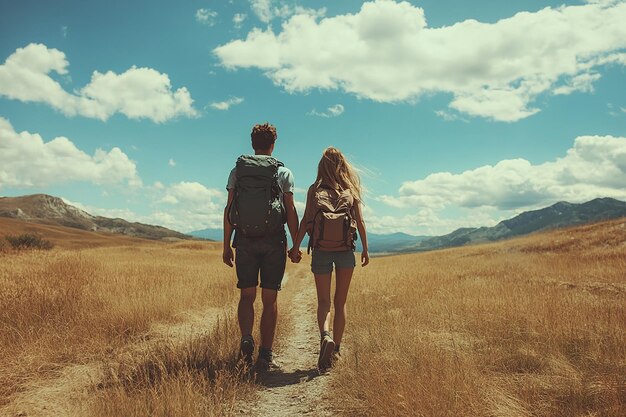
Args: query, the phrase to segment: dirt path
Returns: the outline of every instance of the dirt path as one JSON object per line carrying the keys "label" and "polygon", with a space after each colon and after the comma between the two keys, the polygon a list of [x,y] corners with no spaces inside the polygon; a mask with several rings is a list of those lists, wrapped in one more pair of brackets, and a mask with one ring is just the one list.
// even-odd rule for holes
{"label": "dirt path", "polygon": [[[35,381],[23,391],[15,395],[11,402],[7,406],[0,408],[0,416],[15,417],[73,417],[86,415],[92,388],[103,380],[105,376],[105,361],[91,363],[70,365],[62,369],[57,378]],[[179,322],[155,324],[143,340],[129,345],[119,352],[118,356],[138,354],[154,348],[157,344],[165,342],[176,343],[185,343],[191,339],[198,338],[213,328],[219,316],[225,309],[211,308],[200,312],[187,312],[181,313]]]}
{"label": "dirt path", "polygon": [[258,400],[253,403],[240,404],[237,411],[238,415],[257,416],[288,417],[302,415],[329,416],[335,414],[326,406],[328,402],[325,397],[329,383],[330,374],[320,375],[316,369],[319,341],[316,319],[316,299],[315,288],[311,278],[308,266],[300,264],[290,267],[289,278],[279,296],[279,320],[286,320],[289,328],[281,333],[284,340],[278,340],[277,360],[281,365],[281,370],[263,375],[258,379],[261,387]]}

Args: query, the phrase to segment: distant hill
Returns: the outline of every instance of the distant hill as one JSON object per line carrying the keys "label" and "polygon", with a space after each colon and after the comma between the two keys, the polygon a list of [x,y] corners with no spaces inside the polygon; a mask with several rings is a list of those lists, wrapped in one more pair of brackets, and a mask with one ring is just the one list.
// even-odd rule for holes
{"label": "distant hill", "polygon": [[[388,253],[399,252],[411,247],[413,247],[426,239],[430,238],[430,236],[416,236],[404,233],[379,234],[367,232],[369,250],[372,253]],[[360,242],[356,246],[361,247]]]}
{"label": "distant hill", "polygon": [[188,234],[195,237],[203,239],[219,241],[223,241],[223,229],[219,228],[208,228],[204,229],[190,232]]}
{"label": "distant hill", "polygon": [[130,222],[117,218],[113,219],[99,216],[94,216],[84,211],[66,203],[60,198],[44,194],[35,194],[18,197],[0,197],[0,217],[6,217],[34,223],[71,227],[83,230],[107,232],[148,239],[157,240],[168,238],[190,239],[193,237],[159,226]]}
{"label": "distant hill", "polygon": [[460,228],[449,234],[423,240],[418,244],[399,250],[403,252],[423,251],[449,247],[460,246],[468,244],[493,241],[524,235],[542,230],[559,228],[618,218],[626,216],[626,203],[612,198],[598,198],[582,204],[574,204],[566,202],[560,202],[546,208],[526,212],[507,220],[502,221],[493,227],[469,228]]}
{"label": "distant hill", "polygon": [[144,244],[161,241],[148,240],[120,234],[104,232],[97,232],[71,227],[40,223],[5,217],[0,217],[0,247],[7,235],[35,234],[40,235],[53,243],[55,247],[70,249],[81,249],[98,247],[119,246],[132,246],[140,244]]}

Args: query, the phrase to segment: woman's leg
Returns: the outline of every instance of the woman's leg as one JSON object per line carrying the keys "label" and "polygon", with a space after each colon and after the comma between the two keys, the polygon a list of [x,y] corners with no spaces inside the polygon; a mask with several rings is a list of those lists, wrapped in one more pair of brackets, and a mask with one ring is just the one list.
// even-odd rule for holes
{"label": "woman's leg", "polygon": [[335,313],[333,323],[333,339],[336,345],[340,345],[344,332],[346,321],[346,310],[345,306],[349,288],[354,269],[355,268],[338,268],[336,271],[336,288],[334,298],[334,303]]}
{"label": "woman's leg", "polygon": [[331,298],[330,294],[331,284],[331,272],[326,274],[314,274],[316,286],[318,303],[317,312],[317,317],[320,333],[320,334],[325,331],[329,331],[330,325],[330,316]]}

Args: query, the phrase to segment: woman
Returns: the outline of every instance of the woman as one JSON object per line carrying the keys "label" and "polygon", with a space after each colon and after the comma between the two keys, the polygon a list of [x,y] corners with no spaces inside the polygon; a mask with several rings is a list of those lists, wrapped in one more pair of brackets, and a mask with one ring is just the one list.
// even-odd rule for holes
{"label": "woman", "polygon": [[[366,230],[362,215],[362,191],[358,174],[338,149],[329,146],[324,152],[318,166],[318,172],[316,180],[308,190],[306,206],[297,237],[289,253],[290,258],[295,262],[299,262],[301,255],[299,248],[306,232],[310,235],[309,248],[313,249],[311,268],[315,278],[318,300],[317,317],[321,337],[318,367],[322,370],[329,368],[333,361],[340,357],[340,347],[345,327],[346,319],[345,305],[351,280],[356,263],[354,252],[355,233],[357,229],[362,243],[361,263],[363,267],[369,263],[369,259]],[[336,288],[334,296],[334,316],[332,338],[330,331],[331,283],[333,264],[336,272]]]}

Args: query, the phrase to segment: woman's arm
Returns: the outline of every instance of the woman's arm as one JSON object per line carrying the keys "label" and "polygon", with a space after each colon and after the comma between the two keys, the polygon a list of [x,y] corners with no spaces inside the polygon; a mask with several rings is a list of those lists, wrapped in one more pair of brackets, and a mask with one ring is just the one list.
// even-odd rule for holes
{"label": "woman's arm", "polygon": [[304,238],[304,236],[306,233],[307,226],[306,221],[306,217],[303,217],[301,220],[296,238],[293,241],[293,245],[292,250],[294,249],[299,250],[300,246],[301,243]]}
{"label": "woman's arm", "polygon": [[361,203],[360,202],[355,205],[355,215],[357,224],[357,228],[362,244],[361,262],[363,267],[369,264],[369,260],[368,245],[365,223],[363,219],[361,207]]}

